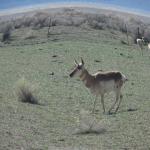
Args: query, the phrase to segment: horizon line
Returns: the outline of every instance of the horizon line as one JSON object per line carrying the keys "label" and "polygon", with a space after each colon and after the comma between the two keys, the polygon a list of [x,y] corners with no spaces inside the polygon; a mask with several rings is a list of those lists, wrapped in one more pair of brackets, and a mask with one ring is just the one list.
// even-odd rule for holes
{"label": "horizon line", "polygon": [[52,2],[50,3],[37,4],[30,6],[32,5],[26,6],[21,6],[13,8],[7,9],[0,9],[0,16],[4,16],[16,14],[22,13],[35,11],[39,9],[43,10],[44,9],[49,9],[47,8],[51,9],[55,8],[72,7],[86,7],[91,8],[104,9],[108,10],[109,9],[113,11],[118,11],[126,13],[148,17],[150,17],[150,12],[146,11],[144,11],[137,9],[132,9],[116,5],[100,3],[90,2],[68,2],[70,3],[64,2]]}

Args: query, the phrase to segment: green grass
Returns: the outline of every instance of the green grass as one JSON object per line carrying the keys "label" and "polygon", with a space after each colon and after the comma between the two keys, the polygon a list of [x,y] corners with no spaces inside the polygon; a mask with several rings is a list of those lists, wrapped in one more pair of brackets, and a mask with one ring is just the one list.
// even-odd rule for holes
{"label": "green grass", "polygon": [[[150,149],[150,130],[149,126],[150,122],[150,91],[149,77],[150,71],[150,58],[146,55],[142,57],[137,49],[134,45],[129,46],[121,44],[120,39],[125,39],[125,36],[120,33],[113,33],[109,31],[89,30],[70,27],[56,27],[59,29],[54,29],[52,36],[48,39],[46,37],[46,28],[34,32],[37,37],[32,40],[24,40],[23,37],[29,29],[21,29],[13,33],[11,44],[0,46],[0,149],[8,149],[12,150],[21,149],[29,150],[33,149],[37,150],[60,149],[99,149],[104,150],[108,149],[119,150],[135,149],[146,150]],[[93,106],[94,98],[77,78],[70,79],[69,75],[74,64],[74,58],[80,60],[81,55],[84,59],[85,65],[90,72],[93,73],[100,69],[107,70],[118,70],[122,72],[129,78],[129,82],[126,83],[123,89],[124,98],[119,111],[116,115],[103,115],[102,107],[98,100],[96,118],[106,123],[106,132],[102,134],[72,134],[75,130],[77,126],[80,110],[83,109],[91,111]],[[14,85],[21,77],[25,77],[30,82],[35,83],[38,87],[37,96],[41,105],[36,105],[18,102],[14,94]],[[114,100],[114,96],[111,94],[105,97],[105,103],[107,111]],[[135,111],[126,111],[129,109],[138,109]],[[52,56],[57,54],[57,58]],[[101,62],[94,61],[98,60]],[[58,34],[53,34],[57,32]]]}

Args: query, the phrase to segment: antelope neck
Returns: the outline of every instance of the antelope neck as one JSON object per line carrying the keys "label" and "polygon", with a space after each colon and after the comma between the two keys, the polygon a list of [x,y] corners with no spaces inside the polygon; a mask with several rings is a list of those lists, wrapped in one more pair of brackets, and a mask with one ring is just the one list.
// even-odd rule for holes
{"label": "antelope neck", "polygon": [[80,79],[83,81],[85,81],[88,75],[89,74],[87,70],[85,69],[80,76]]}
{"label": "antelope neck", "polygon": [[84,83],[87,88],[90,88],[93,84],[94,80],[93,76],[89,74],[87,70],[85,69],[80,76],[80,78]]}

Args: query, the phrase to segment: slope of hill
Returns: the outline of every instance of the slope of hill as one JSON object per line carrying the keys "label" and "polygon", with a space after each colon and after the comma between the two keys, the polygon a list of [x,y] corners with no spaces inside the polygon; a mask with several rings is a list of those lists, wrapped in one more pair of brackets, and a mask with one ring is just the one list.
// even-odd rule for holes
{"label": "slope of hill", "polygon": [[[113,13],[108,14],[94,13],[92,8],[87,13],[87,9],[80,11],[82,8],[63,8],[55,11],[48,10],[37,12],[32,15],[28,15],[9,22],[3,23],[4,27],[10,23],[11,28],[11,38],[5,43],[0,41],[0,134],[0,149],[14,150],[19,149],[25,150],[38,149],[43,150],[47,149],[58,150],[82,149],[105,150],[135,149],[138,150],[150,149],[149,137],[150,139],[150,132],[149,128],[150,120],[149,118],[150,114],[149,108],[150,104],[150,86],[149,82],[150,66],[150,55],[148,51],[144,50],[144,56],[142,56],[137,46],[133,42],[133,37],[131,33],[128,38],[129,44],[128,43],[126,33],[120,30],[122,26],[122,22],[121,18],[115,17]],[[109,70],[118,70],[125,74],[129,80],[125,85],[123,89],[123,100],[117,114],[110,115],[102,113],[102,107],[99,101],[97,101],[95,116],[97,120],[101,121],[107,131],[98,134],[94,133],[80,134],[74,134],[79,125],[80,111],[84,109],[91,112],[93,105],[94,99],[93,95],[89,93],[82,83],[77,78],[70,79],[69,75],[74,65],[74,57],[79,61],[82,56],[86,67],[90,73],[94,73],[98,70],[108,71]],[[39,105],[19,102],[14,92],[16,82],[23,77],[33,85],[36,85],[37,89],[35,93],[38,99]],[[115,100],[113,94],[105,96],[105,102],[106,110],[108,110]],[[144,29],[148,28],[148,23],[140,22]],[[48,33],[50,18],[52,19],[49,36]],[[135,19],[130,20],[135,27]],[[0,35],[3,36],[3,31]]]}

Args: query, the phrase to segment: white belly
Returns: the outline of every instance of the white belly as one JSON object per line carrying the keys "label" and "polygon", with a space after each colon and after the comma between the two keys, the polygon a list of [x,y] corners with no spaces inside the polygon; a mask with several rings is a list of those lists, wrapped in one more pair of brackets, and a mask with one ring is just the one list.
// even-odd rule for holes
{"label": "white belly", "polygon": [[103,91],[107,93],[115,90],[115,84],[114,80],[109,80],[111,81],[100,82],[100,88],[102,88],[102,92]]}
{"label": "white belly", "polygon": [[96,86],[95,84],[95,87],[91,89],[91,92],[94,94],[103,94],[108,93],[112,91],[115,91],[116,89],[116,85],[114,80],[109,80],[111,81],[103,81],[99,82]]}

